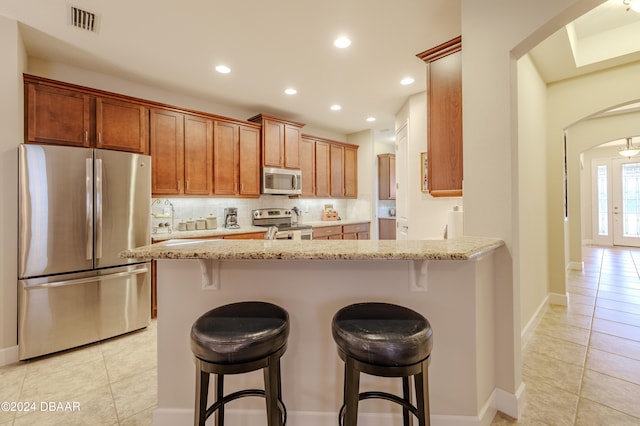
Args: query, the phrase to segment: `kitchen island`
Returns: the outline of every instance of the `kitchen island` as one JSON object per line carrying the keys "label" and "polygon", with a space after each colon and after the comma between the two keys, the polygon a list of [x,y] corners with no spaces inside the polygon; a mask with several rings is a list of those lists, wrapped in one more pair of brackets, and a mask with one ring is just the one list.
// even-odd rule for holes
{"label": "kitchen island", "polygon": [[[257,240],[172,240],[123,252],[122,257],[158,260],[158,401],[153,421],[157,425],[192,424],[194,402],[195,368],[189,345],[190,327],[197,317],[216,306],[239,301],[262,300],[278,304],[290,312],[291,330],[287,351],[282,359],[283,398],[289,413],[288,425],[335,426],[342,397],[343,365],[337,355],[330,328],[332,315],[340,308],[351,303],[365,301],[385,301],[410,307],[428,318],[434,331],[434,344],[429,375],[432,424],[487,424],[502,404],[514,404],[518,397],[498,389],[496,360],[512,357],[507,349],[501,350],[495,341],[496,330],[494,270],[495,252],[504,250],[502,240],[465,237],[460,239],[415,241],[335,240],[331,241]],[[257,397],[233,402],[227,409],[229,424],[264,425],[264,401]],[[360,416],[362,425],[381,425],[396,424],[401,411],[387,402],[370,400],[361,403]],[[360,387],[401,393],[400,380],[363,376]],[[229,391],[262,385],[262,372],[228,377]]]}

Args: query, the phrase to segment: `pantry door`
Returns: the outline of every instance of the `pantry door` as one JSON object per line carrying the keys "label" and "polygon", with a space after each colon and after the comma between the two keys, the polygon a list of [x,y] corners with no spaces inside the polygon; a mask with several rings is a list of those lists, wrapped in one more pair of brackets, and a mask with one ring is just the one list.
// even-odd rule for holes
{"label": "pantry door", "polygon": [[640,247],[640,160],[632,157],[631,159],[623,158],[613,160],[612,165],[612,210],[613,244],[618,245]]}

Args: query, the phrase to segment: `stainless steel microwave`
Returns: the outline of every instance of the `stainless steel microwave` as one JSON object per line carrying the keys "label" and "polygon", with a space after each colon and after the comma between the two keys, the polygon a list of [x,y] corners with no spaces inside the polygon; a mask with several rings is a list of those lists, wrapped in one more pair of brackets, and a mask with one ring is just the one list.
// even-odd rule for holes
{"label": "stainless steel microwave", "polygon": [[301,170],[264,167],[262,177],[262,193],[265,194],[292,195],[298,195],[302,193],[302,181]]}

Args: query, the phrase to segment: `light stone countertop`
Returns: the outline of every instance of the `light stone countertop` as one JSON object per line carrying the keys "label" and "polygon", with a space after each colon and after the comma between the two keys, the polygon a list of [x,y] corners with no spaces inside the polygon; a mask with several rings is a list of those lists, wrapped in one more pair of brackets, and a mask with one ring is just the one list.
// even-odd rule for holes
{"label": "light stone countertop", "polygon": [[504,245],[502,240],[484,237],[463,237],[449,240],[411,240],[407,241],[389,240],[231,240],[215,239],[209,240],[187,239],[176,239],[121,252],[120,257],[144,260],[151,259],[205,259],[228,260],[270,260],[274,259],[285,260],[473,260]]}

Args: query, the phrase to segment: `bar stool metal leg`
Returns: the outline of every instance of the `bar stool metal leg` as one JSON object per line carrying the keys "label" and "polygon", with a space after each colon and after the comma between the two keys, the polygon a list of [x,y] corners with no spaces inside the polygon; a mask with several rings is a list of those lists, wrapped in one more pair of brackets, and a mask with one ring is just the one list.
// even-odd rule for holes
{"label": "bar stool metal leg", "polygon": [[[224,374],[216,374],[215,377],[216,396],[215,403],[223,398],[224,398]],[[224,404],[215,412],[215,426],[224,426]]]}
{"label": "bar stool metal leg", "polygon": [[283,422],[282,414],[278,406],[278,403],[281,397],[281,386],[278,381],[279,375],[279,356],[273,354],[269,359],[267,367],[263,369],[265,386],[265,395],[268,426],[282,426]]}
{"label": "bar stool metal leg", "polygon": [[194,426],[205,426],[206,414],[209,380],[209,374],[203,371],[201,367],[201,361],[196,361],[196,390],[195,407]]}
{"label": "bar stool metal leg", "polygon": [[429,360],[427,359],[422,362],[421,371],[420,373],[414,376],[416,392],[419,426],[429,426],[430,424],[429,392],[428,383],[428,374]]}
{"label": "bar stool metal leg", "polygon": [[354,361],[351,357],[347,357],[345,363],[345,395],[344,399],[345,405],[345,426],[357,426],[359,395],[359,384],[360,374],[359,370],[355,368]]}
{"label": "bar stool metal leg", "polygon": [[[402,377],[403,391],[403,399],[410,403],[411,403],[411,393],[409,377]],[[409,410],[403,406],[403,426],[413,426],[413,416],[411,416]]]}

